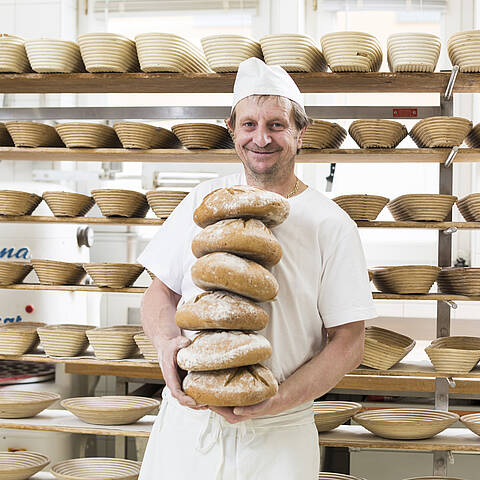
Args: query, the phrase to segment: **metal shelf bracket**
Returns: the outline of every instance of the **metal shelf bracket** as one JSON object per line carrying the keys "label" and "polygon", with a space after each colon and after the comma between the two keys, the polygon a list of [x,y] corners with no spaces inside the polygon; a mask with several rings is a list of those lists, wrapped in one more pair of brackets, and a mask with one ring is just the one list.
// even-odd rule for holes
{"label": "metal shelf bracket", "polygon": [[459,65],[454,65],[451,72],[450,78],[447,85],[444,96],[445,100],[449,100],[451,98],[453,91],[454,86],[457,76],[459,72]]}
{"label": "metal shelf bracket", "polygon": [[450,227],[442,231],[443,234],[447,235],[455,233],[458,231],[457,227]]}
{"label": "metal shelf bracket", "polygon": [[459,150],[459,146],[454,146],[449,153],[444,165],[447,168],[451,166]]}
{"label": "metal shelf bracket", "polygon": [[452,377],[447,377],[446,379],[450,388],[452,388],[452,389],[456,387],[456,383],[453,379]]}
{"label": "metal shelf bracket", "polygon": [[458,307],[457,303],[451,300],[444,300],[442,301],[450,307],[450,308],[454,309],[454,310],[458,308]]}

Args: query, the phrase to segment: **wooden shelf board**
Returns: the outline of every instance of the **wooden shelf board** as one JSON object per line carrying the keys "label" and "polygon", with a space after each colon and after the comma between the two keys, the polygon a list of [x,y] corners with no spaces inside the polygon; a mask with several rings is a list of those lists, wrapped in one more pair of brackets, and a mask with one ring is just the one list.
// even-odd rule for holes
{"label": "wooden shelf board", "polygon": [[413,294],[409,295],[403,294],[394,294],[379,292],[373,292],[373,298],[379,300],[425,300],[444,301],[448,300],[455,301],[480,301],[480,295],[472,296],[449,294],[435,293],[423,294]]}
{"label": "wooden shelf board", "polygon": [[105,293],[144,293],[147,287],[137,287],[117,288],[99,287],[91,285],[52,285],[30,284],[14,284],[16,285],[0,286],[0,289],[25,290],[34,290],[57,291],[70,291],[72,292],[79,291]]}
{"label": "wooden shelf board", "polygon": [[480,439],[476,434],[465,428],[449,428],[429,439],[421,440],[394,440],[386,439],[373,435],[361,426],[355,425],[343,425],[329,432],[319,433],[319,442],[320,446],[365,448],[372,449],[378,448],[383,449],[413,450],[426,451],[445,451],[468,452],[480,452]]}
{"label": "wooden shelf board", "polygon": [[147,415],[134,424],[128,425],[107,426],[97,425],[92,425],[84,422],[68,411],[49,409],[42,412],[34,417],[23,419],[0,419],[0,428],[26,430],[44,431],[101,435],[131,437],[148,437],[156,417],[155,415]]}
{"label": "wooden shelf board", "polygon": [[427,229],[444,230],[453,227],[460,229],[480,229],[480,222],[432,222],[410,221],[356,221],[358,228],[398,228]]}
{"label": "wooden shelf board", "polygon": [[155,218],[135,218],[113,217],[65,217],[43,216],[36,216],[0,216],[0,223],[52,223],[87,224],[121,225],[153,225],[157,226],[164,223],[165,219]]}
{"label": "wooden shelf board", "polygon": [[[45,74],[29,73],[31,74],[0,74],[0,90],[4,93],[170,93],[232,93],[235,74],[180,74],[158,73],[105,73]],[[381,92],[433,92],[444,93],[450,77],[450,72],[422,73],[392,73],[388,72],[368,73],[344,73],[317,72],[313,73],[293,73],[292,77],[303,93]],[[453,93],[471,93],[480,91],[480,87],[477,74],[459,73],[454,86]]]}
{"label": "wooden shelf board", "polygon": [[[112,148],[90,149],[51,147],[28,148],[22,147],[0,147],[0,160],[51,161],[137,162],[214,163],[231,163],[240,161],[234,149],[191,150],[181,149],[162,149],[140,150]],[[344,149],[302,150],[297,157],[297,163],[444,163],[450,151],[449,148],[428,149],[410,148],[399,148],[395,149]],[[480,149],[461,148],[455,158],[455,163],[480,162]]]}

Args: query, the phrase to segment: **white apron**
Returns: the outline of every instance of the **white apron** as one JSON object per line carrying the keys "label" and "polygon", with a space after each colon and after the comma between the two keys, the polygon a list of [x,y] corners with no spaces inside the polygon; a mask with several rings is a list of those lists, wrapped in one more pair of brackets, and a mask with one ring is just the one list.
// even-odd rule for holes
{"label": "white apron", "polygon": [[165,387],[161,408],[151,432],[138,480],[316,480],[318,476],[320,457],[317,431],[314,421],[312,404],[306,404],[279,415],[249,420],[232,425],[227,422],[219,415],[209,410],[194,410],[180,405]]}

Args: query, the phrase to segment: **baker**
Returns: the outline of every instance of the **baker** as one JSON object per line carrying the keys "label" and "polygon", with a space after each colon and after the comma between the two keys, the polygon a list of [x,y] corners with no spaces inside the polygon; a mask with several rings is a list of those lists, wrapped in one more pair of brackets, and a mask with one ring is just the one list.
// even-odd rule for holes
{"label": "baker", "polygon": [[[364,320],[376,317],[370,291],[366,264],[356,225],[335,203],[297,178],[294,171],[295,157],[302,143],[302,137],[310,121],[305,112],[302,94],[290,76],[280,67],[266,65],[258,58],[250,58],[240,65],[234,87],[232,112],[227,124],[233,136],[236,151],[243,164],[243,172],[200,183],[175,209],[140,256],[138,260],[156,276],[143,298],[141,316],[144,330],[159,352],[159,362],[166,382],[161,409],[152,430],[141,469],[140,480],[174,479],[180,480],[315,480],[319,470],[319,445],[313,417],[312,402],[332,389],[345,374],[357,366],[362,359],[364,336]],[[177,352],[191,343],[195,333],[179,329],[174,320],[176,309],[202,291],[192,282],[190,270],[196,259],[191,250],[192,240],[201,230],[193,221],[193,213],[207,194],[216,189],[236,185],[250,185],[274,192],[288,199],[291,213],[282,224],[271,230],[282,246],[282,260],[270,269],[279,284],[277,300],[262,305],[271,318],[261,333],[272,345],[272,356],[264,363],[273,373],[279,384],[278,393],[266,401],[247,407],[218,407],[199,405],[182,391],[180,374],[176,361]]]}

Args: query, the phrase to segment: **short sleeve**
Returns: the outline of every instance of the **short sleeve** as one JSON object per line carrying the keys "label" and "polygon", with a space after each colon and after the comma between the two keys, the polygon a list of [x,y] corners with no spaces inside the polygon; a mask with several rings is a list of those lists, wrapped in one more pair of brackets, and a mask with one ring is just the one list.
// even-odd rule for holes
{"label": "short sleeve", "polygon": [[194,228],[193,218],[194,204],[194,193],[189,193],[169,216],[161,227],[138,258],[138,262],[144,266],[149,270],[170,289],[180,295],[182,294],[182,285],[184,274],[184,266],[185,258],[189,248],[189,241],[190,237],[187,233]]}
{"label": "short sleeve", "polygon": [[318,310],[326,328],[333,327],[357,321],[366,320],[377,316],[372,297],[368,276],[368,272],[363,250],[357,228],[353,226],[346,234],[337,241],[332,242],[332,246],[324,259],[321,273],[320,288],[318,300]]}

